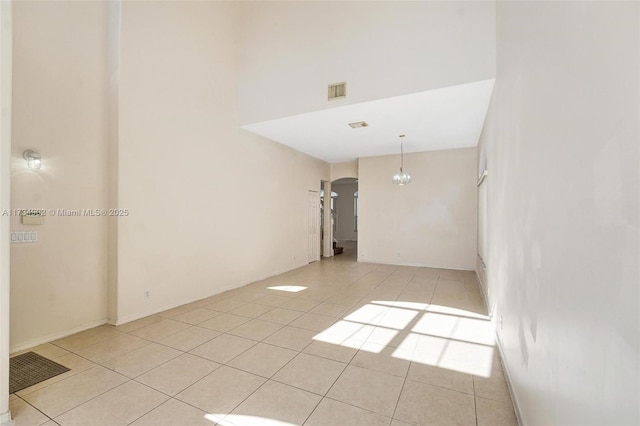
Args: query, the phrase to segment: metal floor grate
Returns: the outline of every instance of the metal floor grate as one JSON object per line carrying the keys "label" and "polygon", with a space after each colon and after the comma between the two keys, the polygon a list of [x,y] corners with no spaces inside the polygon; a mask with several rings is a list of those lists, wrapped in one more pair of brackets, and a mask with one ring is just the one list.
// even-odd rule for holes
{"label": "metal floor grate", "polygon": [[10,367],[9,382],[10,393],[14,393],[21,390],[63,373],[69,371],[70,369],[33,352],[29,352],[10,358]]}

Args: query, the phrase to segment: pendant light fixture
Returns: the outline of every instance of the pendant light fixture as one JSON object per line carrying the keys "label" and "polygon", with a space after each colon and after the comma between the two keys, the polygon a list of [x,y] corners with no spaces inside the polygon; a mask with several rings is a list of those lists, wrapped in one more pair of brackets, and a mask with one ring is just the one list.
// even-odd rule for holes
{"label": "pendant light fixture", "polygon": [[400,139],[401,147],[401,163],[399,173],[394,174],[392,180],[393,184],[403,186],[411,182],[411,173],[403,171],[403,138],[406,136],[402,134],[403,135],[399,135]]}

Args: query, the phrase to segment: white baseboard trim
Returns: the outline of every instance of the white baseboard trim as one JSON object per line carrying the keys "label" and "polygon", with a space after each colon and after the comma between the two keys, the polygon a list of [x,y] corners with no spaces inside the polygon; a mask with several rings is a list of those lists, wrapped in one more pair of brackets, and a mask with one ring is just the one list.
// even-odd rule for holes
{"label": "white baseboard trim", "polygon": [[260,281],[287,272],[294,270],[307,265],[309,263],[303,262],[305,263],[300,263],[274,271],[249,279],[244,280],[237,282],[216,290],[214,293],[202,297],[198,297],[182,302],[177,305],[173,304],[164,306],[156,310],[145,313],[139,313],[115,320],[109,319],[107,322],[112,325],[119,326],[148,316],[157,314],[161,312],[194,302],[223,293],[223,292],[235,289],[257,281]]}
{"label": "white baseboard trim", "polygon": [[10,353],[14,353],[46,343],[92,328],[108,323],[106,318],[76,327],[34,339],[10,347]]}
{"label": "white baseboard trim", "polygon": [[[524,426],[525,424],[522,417],[518,400],[513,388],[511,376],[507,365],[501,340],[496,327],[495,330],[495,337],[496,343],[500,356],[502,369],[505,376],[507,385],[514,408],[515,415],[519,425]],[[490,320],[493,316],[493,313],[489,310],[488,295],[486,294],[477,272],[475,270],[476,283],[479,288],[489,315]]]}
{"label": "white baseboard trim", "polygon": [[0,414],[0,426],[12,426],[15,424],[12,420],[10,411],[7,411],[7,412]]}
{"label": "white baseboard trim", "polygon": [[458,271],[471,272],[475,272],[475,269],[469,269],[456,267],[440,266],[436,266],[428,264],[412,263],[408,263],[394,262],[365,259],[358,257],[357,261],[361,263],[368,263],[390,265],[399,266],[418,267],[438,269],[445,269]]}

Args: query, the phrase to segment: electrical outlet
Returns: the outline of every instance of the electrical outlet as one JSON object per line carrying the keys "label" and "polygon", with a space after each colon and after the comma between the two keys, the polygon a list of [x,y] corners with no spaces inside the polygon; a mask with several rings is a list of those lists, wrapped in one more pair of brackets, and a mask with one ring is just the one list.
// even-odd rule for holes
{"label": "electrical outlet", "polygon": [[146,299],[150,299],[150,289],[149,291],[148,289],[144,291],[144,298]]}

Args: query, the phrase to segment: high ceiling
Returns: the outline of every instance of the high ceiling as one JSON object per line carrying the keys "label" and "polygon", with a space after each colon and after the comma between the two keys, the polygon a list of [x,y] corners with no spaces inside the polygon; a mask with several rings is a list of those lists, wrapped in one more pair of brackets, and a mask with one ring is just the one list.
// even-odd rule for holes
{"label": "high ceiling", "polygon": [[[393,154],[399,153],[399,134],[405,134],[404,143],[405,153],[469,147],[476,146],[481,132],[494,84],[494,79],[476,82],[350,105],[245,125],[245,129],[330,163],[348,161],[363,157]],[[364,120],[369,126],[361,128],[352,128],[347,124]]]}

